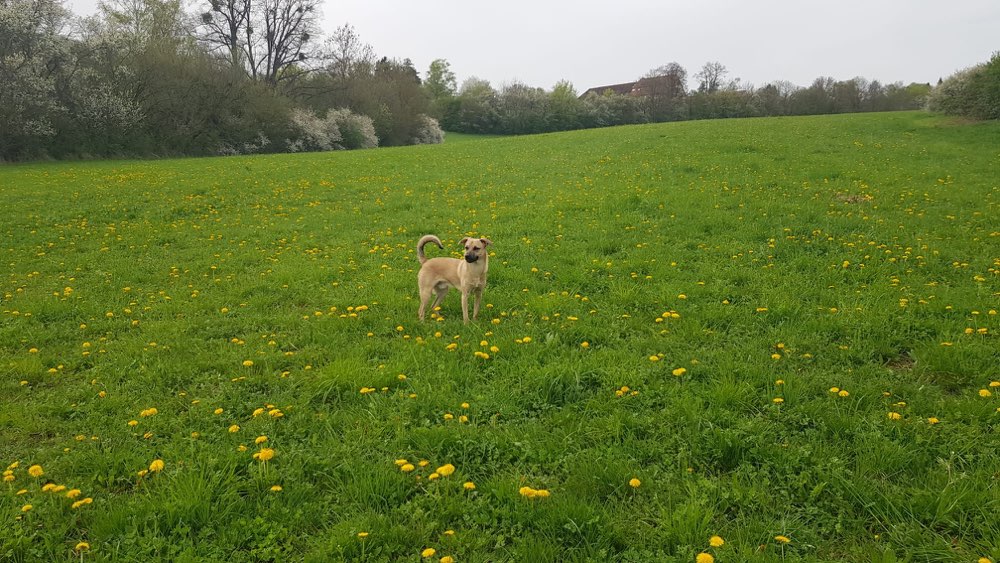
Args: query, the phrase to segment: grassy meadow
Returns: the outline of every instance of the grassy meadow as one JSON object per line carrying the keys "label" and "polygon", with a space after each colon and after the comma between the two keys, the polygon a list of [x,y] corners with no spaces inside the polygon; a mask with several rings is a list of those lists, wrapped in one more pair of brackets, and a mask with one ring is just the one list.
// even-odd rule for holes
{"label": "grassy meadow", "polygon": [[[7,561],[628,561],[766,561],[998,561],[1000,550],[1000,123],[961,124],[920,112],[673,123],[368,151],[174,160],[31,164],[0,166],[0,433],[0,522],[0,559]],[[416,241],[427,232],[441,236],[447,251],[428,246],[428,256],[458,255],[462,236],[487,236],[494,241],[483,311],[477,324],[462,325],[458,294],[452,291],[434,320],[417,323]]]}

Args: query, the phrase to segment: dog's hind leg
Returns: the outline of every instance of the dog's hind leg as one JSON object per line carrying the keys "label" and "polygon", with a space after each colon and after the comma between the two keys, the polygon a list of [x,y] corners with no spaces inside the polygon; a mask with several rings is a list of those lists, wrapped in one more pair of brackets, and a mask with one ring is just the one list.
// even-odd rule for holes
{"label": "dog's hind leg", "polygon": [[462,291],[461,296],[461,302],[463,314],[463,323],[468,324],[469,320],[468,299],[469,295],[467,291]]}
{"label": "dog's hind leg", "polygon": [[432,287],[420,287],[420,304],[418,312],[419,321],[423,321],[425,317],[425,309],[428,302],[430,300],[433,289]]}
{"label": "dog's hind leg", "polygon": [[436,309],[441,303],[447,294],[449,290],[447,287],[440,289],[436,289],[436,297],[434,301],[429,310],[432,315]]}

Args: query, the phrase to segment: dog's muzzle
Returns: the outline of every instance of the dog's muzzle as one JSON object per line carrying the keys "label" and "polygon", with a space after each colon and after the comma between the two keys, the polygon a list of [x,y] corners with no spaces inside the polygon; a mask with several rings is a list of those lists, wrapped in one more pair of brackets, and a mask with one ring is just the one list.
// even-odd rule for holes
{"label": "dog's muzzle", "polygon": [[473,263],[477,261],[478,260],[478,256],[476,255],[466,254],[464,258],[467,263]]}

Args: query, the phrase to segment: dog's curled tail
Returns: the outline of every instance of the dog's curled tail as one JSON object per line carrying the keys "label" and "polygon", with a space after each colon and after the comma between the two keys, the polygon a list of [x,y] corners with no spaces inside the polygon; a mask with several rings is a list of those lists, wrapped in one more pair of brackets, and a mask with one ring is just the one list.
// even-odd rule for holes
{"label": "dog's curled tail", "polygon": [[419,241],[417,245],[417,250],[419,262],[422,264],[427,261],[424,251],[424,246],[428,243],[432,242],[442,249],[444,248],[439,238],[433,235],[424,235]]}

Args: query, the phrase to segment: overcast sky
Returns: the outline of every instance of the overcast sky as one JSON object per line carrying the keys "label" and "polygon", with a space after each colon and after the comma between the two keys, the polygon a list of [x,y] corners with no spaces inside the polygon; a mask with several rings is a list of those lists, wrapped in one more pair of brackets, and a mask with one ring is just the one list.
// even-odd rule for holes
{"label": "overcast sky", "polygon": [[[323,7],[324,35],[349,22],[377,54],[399,59],[410,58],[423,77],[432,59],[447,59],[460,82],[472,76],[488,79],[495,87],[514,81],[549,89],[560,79],[570,80],[581,93],[586,88],[635,80],[650,69],[676,60],[693,76],[706,61],[720,61],[729,71],[728,77],[757,85],[783,79],[804,87],[821,75],[843,80],[857,76],[889,82],[934,82],[962,68],[985,61],[1000,48],[1000,0],[836,0],[828,3],[809,0],[630,0],[557,2],[542,0],[504,0],[492,3],[468,0],[325,0]],[[92,13],[98,0],[65,0],[76,13]],[[196,5],[208,0],[188,0]]]}

